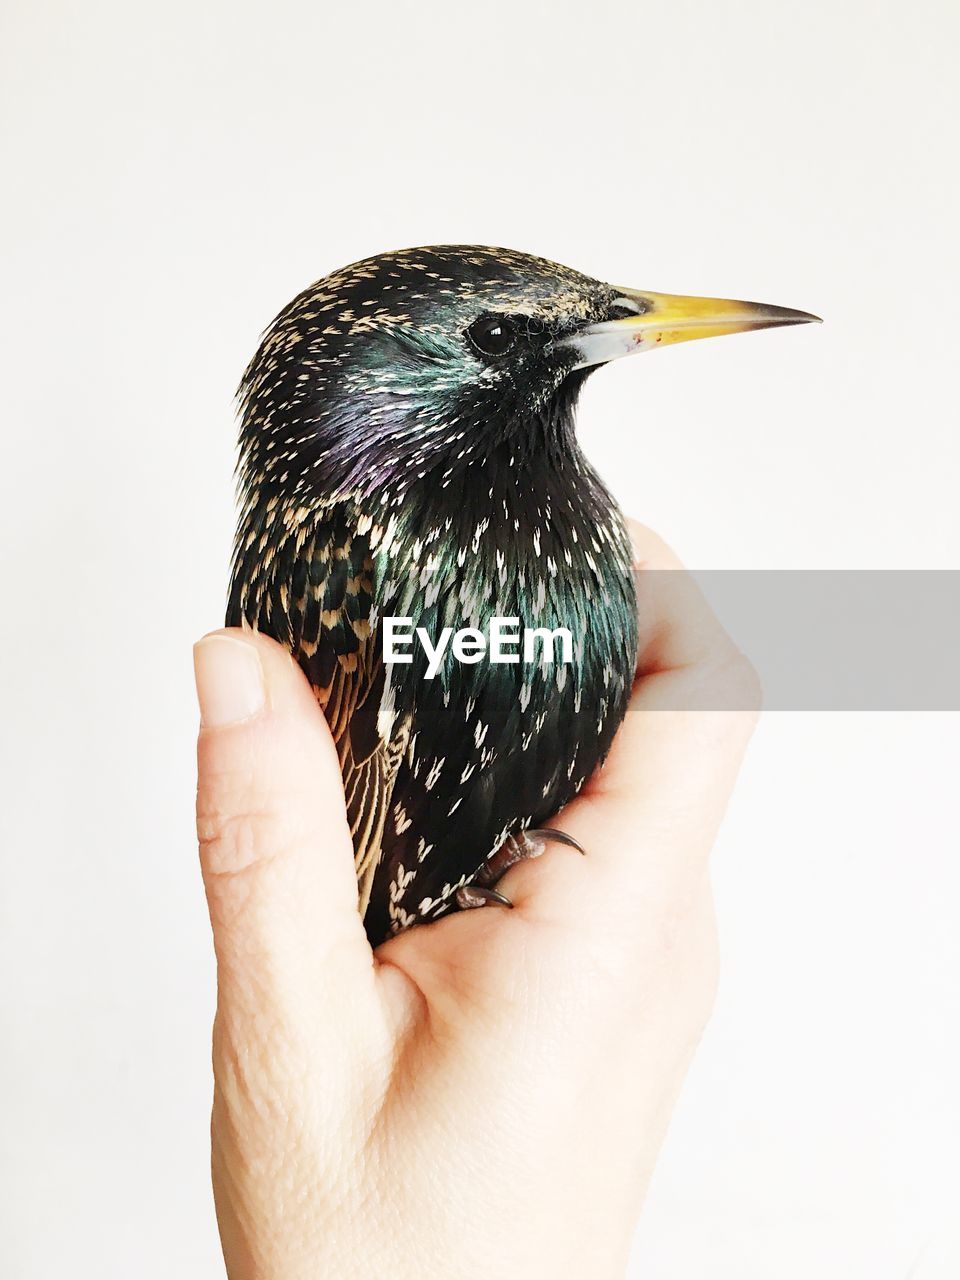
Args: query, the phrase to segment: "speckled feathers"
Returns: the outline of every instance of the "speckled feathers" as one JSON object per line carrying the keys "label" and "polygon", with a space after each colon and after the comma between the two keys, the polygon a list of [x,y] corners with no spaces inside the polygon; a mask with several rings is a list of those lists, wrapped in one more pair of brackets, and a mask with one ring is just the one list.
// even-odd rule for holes
{"label": "speckled feathers", "polygon": [[[374,944],[394,930],[444,914],[454,895],[510,831],[542,823],[579,789],[602,760],[626,707],[636,656],[636,619],[628,543],[617,507],[577,446],[572,419],[582,377],[557,339],[608,314],[614,291],[569,269],[506,250],[448,246],[382,255],[330,275],[297,297],[270,327],[243,380],[240,472],[243,495],[228,622],[256,626],[292,649],[324,707],[340,752],[368,934]],[[524,626],[568,627],[575,639],[572,665],[459,665],[449,654],[435,680],[425,680],[425,659],[384,668],[378,628],[384,615],[408,616],[434,636],[445,626],[483,628],[492,616],[518,617]],[[478,316],[507,316],[518,337],[508,359],[485,362],[471,346],[467,331]]]}

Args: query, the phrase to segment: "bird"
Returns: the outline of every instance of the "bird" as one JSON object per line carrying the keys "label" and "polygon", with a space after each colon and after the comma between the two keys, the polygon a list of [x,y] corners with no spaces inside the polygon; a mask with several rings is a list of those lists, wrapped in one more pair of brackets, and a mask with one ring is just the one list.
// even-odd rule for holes
{"label": "bird", "polygon": [[[506,868],[554,840],[581,848],[566,834],[544,824],[581,790],[607,756],[631,694],[638,653],[637,605],[630,541],[620,507],[579,446],[574,423],[579,392],[590,373],[617,357],[703,337],[816,321],[809,313],[757,303],[674,295],[614,286],[532,254],[495,247],[443,245],[381,253],[326,275],[294,298],[267,328],[239,388],[238,519],[226,622],[265,633],[290,650],[325,713],[338,753],[354,850],[359,909],[371,946],[455,911],[511,901],[495,887]],[[476,639],[497,618],[517,640],[501,661],[478,655]],[[475,643],[445,648],[431,676],[428,652],[449,631],[465,633]],[[403,621],[411,644],[385,652],[385,634]],[[569,654],[547,652],[545,633],[570,637]],[[527,661],[526,634],[543,640]]]}

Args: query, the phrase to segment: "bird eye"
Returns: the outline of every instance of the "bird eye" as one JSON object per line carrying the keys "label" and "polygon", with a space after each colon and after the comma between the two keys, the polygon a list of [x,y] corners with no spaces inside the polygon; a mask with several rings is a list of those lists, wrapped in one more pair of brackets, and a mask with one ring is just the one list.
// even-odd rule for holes
{"label": "bird eye", "polygon": [[482,356],[499,357],[507,353],[514,345],[516,338],[516,333],[511,323],[503,317],[491,316],[482,318],[473,323],[467,331],[467,336],[474,347]]}

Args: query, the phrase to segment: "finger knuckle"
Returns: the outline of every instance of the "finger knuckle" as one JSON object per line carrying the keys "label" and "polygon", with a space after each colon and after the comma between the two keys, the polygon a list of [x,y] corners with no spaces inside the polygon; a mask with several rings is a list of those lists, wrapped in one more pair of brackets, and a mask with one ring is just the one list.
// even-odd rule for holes
{"label": "finger knuckle", "polygon": [[702,691],[705,705],[716,709],[746,714],[751,724],[755,722],[761,709],[763,700],[763,689],[759,673],[754,665],[742,651],[731,646],[729,650],[708,665],[705,671],[705,686]]}
{"label": "finger knuckle", "polygon": [[739,650],[732,661],[733,677],[739,694],[738,705],[744,709],[757,715],[762,709],[764,694],[761,676],[753,662]]}
{"label": "finger knuckle", "polygon": [[197,831],[202,865],[206,873],[213,876],[243,872],[275,858],[289,841],[284,822],[271,809],[252,807],[248,805],[238,811],[215,808],[198,808]]}

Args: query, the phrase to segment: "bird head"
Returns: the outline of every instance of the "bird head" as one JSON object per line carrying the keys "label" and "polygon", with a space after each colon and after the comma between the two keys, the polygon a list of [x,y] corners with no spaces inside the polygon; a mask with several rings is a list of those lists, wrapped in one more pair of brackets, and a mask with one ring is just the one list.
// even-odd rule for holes
{"label": "bird head", "polygon": [[446,484],[451,477],[504,445],[516,463],[573,449],[573,408],[582,382],[594,368],[620,356],[702,337],[813,321],[810,314],[762,304],[662,294],[606,284],[544,259],[509,250],[469,246],[441,246],[381,254],[331,274],[304,291],[280,313],[267,332],[240,386],[242,475],[261,498],[278,492],[299,498],[386,494],[395,502],[415,482]]}

